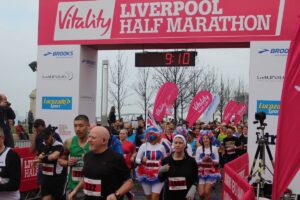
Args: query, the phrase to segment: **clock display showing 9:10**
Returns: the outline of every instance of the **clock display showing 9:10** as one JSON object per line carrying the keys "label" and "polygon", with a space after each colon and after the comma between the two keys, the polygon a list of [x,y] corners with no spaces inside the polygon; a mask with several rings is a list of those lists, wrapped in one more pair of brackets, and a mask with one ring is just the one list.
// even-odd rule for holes
{"label": "clock display showing 9:10", "polygon": [[196,51],[176,51],[172,52],[151,52],[135,53],[135,66],[138,67],[175,67],[173,66],[180,67],[195,66],[195,60],[197,53]]}

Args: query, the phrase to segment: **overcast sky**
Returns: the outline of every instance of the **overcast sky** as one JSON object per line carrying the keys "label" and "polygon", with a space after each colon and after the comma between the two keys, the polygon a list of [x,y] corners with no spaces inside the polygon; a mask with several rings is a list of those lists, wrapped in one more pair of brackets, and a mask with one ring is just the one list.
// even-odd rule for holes
{"label": "overcast sky", "polygon": [[[10,0],[1,2],[0,11],[0,70],[0,93],[5,93],[15,110],[19,116],[25,116],[29,109],[29,95],[36,86],[36,73],[32,72],[28,65],[31,62],[37,59],[37,38],[38,16],[38,0]],[[215,67],[218,72],[234,79],[242,78],[248,86],[249,74],[249,65],[250,53],[249,49],[201,49],[197,52],[200,63]],[[134,51],[126,51],[128,62],[128,69],[131,75],[129,79],[133,82],[136,76],[135,74],[137,71],[134,66]],[[116,58],[116,51],[99,51],[98,56],[98,66],[100,66],[102,59],[109,59],[111,64],[113,64],[113,59]],[[137,112],[137,107],[130,106],[125,108],[125,112]],[[98,97],[97,102],[97,113],[100,114],[100,100]],[[100,78],[100,68],[98,68],[98,78]],[[100,94],[100,85],[98,85],[98,94]]]}

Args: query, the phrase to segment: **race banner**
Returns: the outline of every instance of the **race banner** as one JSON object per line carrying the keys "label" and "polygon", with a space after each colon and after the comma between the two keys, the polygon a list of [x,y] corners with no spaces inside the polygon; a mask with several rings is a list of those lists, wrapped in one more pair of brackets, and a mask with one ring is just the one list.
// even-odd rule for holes
{"label": "race banner", "polygon": [[187,123],[188,121],[188,126],[191,127],[195,122],[208,107],[212,101],[212,95],[210,92],[206,91],[200,91],[200,92],[196,94],[196,95],[193,99],[190,105],[186,119]]}
{"label": "race banner", "polygon": [[299,0],[264,0],[264,4],[259,0],[245,0],[241,1],[231,0],[184,0],[180,1],[160,0],[97,0],[93,1],[63,0],[56,0],[46,1],[40,0],[39,7],[39,36],[38,45],[63,44],[139,44],[143,41],[143,43],[184,43],[209,42],[249,41],[249,39],[254,40],[283,40],[291,36],[292,24],[296,21],[295,18],[297,11],[295,8],[300,7]]}
{"label": "race banner", "polygon": [[234,115],[237,108],[238,104],[235,100],[230,100],[232,101],[229,101],[224,110],[222,121],[222,123],[228,124],[230,121],[233,115]]}
{"label": "race banner", "polygon": [[207,109],[202,115],[201,117],[201,121],[207,124],[212,118],[212,117],[216,110],[220,102],[220,98],[218,94],[213,94],[213,99],[211,103]]}
{"label": "race banner", "polygon": [[241,103],[240,103],[236,109],[234,116],[235,115],[234,121],[234,125],[237,125],[241,120],[244,115],[247,111],[247,104],[243,102]]}
{"label": "race banner", "polygon": [[253,187],[247,182],[247,180],[249,173],[249,158],[247,153],[228,163],[224,166],[224,174],[222,188],[222,199],[225,200],[253,200],[255,199],[255,195],[253,191]]}
{"label": "race banner", "polygon": [[178,95],[178,88],[176,84],[171,82],[167,82],[160,87],[157,93],[154,105],[153,112],[154,119],[158,122],[161,122],[166,113],[166,110],[168,106],[173,105],[173,104],[176,99]]}

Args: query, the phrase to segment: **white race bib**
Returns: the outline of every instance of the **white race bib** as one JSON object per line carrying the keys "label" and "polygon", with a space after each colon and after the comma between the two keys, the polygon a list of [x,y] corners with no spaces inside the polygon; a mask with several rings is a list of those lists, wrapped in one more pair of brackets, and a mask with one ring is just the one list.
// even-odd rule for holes
{"label": "white race bib", "polygon": [[184,177],[170,177],[169,179],[168,177],[169,183],[169,190],[186,190],[187,188],[186,178]]}
{"label": "white race bib", "polygon": [[72,181],[78,181],[82,180],[82,171],[83,167],[72,167]]}
{"label": "white race bib", "polygon": [[84,182],[84,188],[83,190],[85,195],[99,197],[101,197],[101,180],[90,179],[85,177],[83,178]]}
{"label": "white race bib", "polygon": [[54,175],[54,164],[47,164],[43,163],[42,166],[42,174],[52,176]]}

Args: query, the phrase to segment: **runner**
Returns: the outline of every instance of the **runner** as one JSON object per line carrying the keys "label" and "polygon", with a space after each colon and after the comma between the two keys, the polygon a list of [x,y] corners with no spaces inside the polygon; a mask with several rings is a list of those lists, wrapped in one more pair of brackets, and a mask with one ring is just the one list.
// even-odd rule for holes
{"label": "runner", "polygon": [[21,175],[21,163],[19,155],[4,145],[5,138],[3,129],[0,126],[0,199],[9,200],[19,200],[20,198],[20,194],[19,190]]}
{"label": "runner", "polygon": [[163,199],[170,200],[193,200],[196,190],[198,169],[197,164],[194,159],[185,152],[185,148],[187,144],[186,139],[181,135],[176,135],[173,140],[174,152],[169,156],[162,161],[162,166],[159,171],[159,177],[161,181],[165,181],[165,185],[163,195]]}
{"label": "runner", "polygon": [[[90,126],[88,117],[85,115],[78,115],[74,120],[74,127],[76,135],[73,137],[66,140],[64,144],[64,154],[59,160],[60,165],[67,167],[68,165],[70,170],[69,170],[66,194],[68,195],[76,186],[82,178],[83,157],[89,150],[89,145],[87,142],[89,130]],[[74,199],[79,200],[84,199],[84,195],[83,190],[79,191]]]}
{"label": "runner", "polygon": [[56,200],[62,200],[65,187],[67,171],[67,168],[60,165],[58,162],[59,157],[63,154],[64,150],[63,148],[63,144],[55,140],[54,135],[54,128],[49,125],[46,129],[42,130],[41,135],[43,139],[45,145],[42,151],[39,155],[35,161],[35,163],[40,163],[42,166],[43,183],[41,186],[41,192],[42,200],[50,200],[54,198]]}
{"label": "runner", "polygon": [[[129,170],[132,172],[133,168],[133,164],[136,154],[136,149],[133,143],[127,140],[128,132],[126,129],[121,129],[119,135],[120,141],[122,144],[122,150],[123,148],[125,162]],[[129,200],[133,200],[134,198],[134,194],[131,192],[129,192],[125,194],[127,196]]]}
{"label": "runner", "polygon": [[90,150],[84,157],[84,164],[82,174],[83,174],[83,178],[69,195],[69,199],[73,200],[77,192],[79,192],[83,188],[86,200],[115,200],[119,199],[133,187],[133,183],[128,169],[122,156],[112,150],[108,147],[108,143],[110,136],[109,131],[105,127],[101,127],[97,126],[92,129],[88,137],[88,141],[90,146]]}
{"label": "runner", "polygon": [[160,166],[160,162],[166,155],[164,147],[159,143],[160,132],[157,128],[153,127],[148,127],[145,132],[146,138],[146,143],[142,144],[139,149],[138,154],[137,152],[136,162],[139,166],[137,168],[136,172],[138,180],[141,182],[147,200],[159,200],[159,195],[163,186],[163,185],[158,178],[158,170]]}
{"label": "runner", "polygon": [[233,136],[233,134],[234,128],[230,126],[227,129],[227,137],[225,138],[224,139],[222,143],[222,152],[224,160],[224,165],[229,162],[233,160],[239,156],[238,151],[240,147],[240,142],[238,138]]}
{"label": "runner", "polygon": [[[42,134],[41,133],[46,127],[45,121],[42,119],[36,119],[34,122],[34,127],[35,131],[33,134],[32,140],[31,141],[30,152],[32,153],[36,153],[36,155],[37,155],[41,154],[43,149],[44,149],[45,145],[43,142]],[[38,177],[37,181],[39,186],[41,186],[43,182],[42,177],[43,179],[42,170],[42,165],[40,165],[38,166],[38,170],[37,177]],[[56,132],[54,135],[55,140],[59,142],[63,142],[62,141],[60,137]]]}
{"label": "runner", "polygon": [[[177,127],[176,127],[173,134],[175,135],[173,136],[179,135],[177,134],[184,136],[187,141],[188,134],[188,130],[183,126],[179,126]],[[190,144],[187,144],[186,147],[186,151],[188,154],[188,155],[192,157],[193,155],[193,153],[192,148]],[[174,147],[171,148],[174,150]]]}
{"label": "runner", "polygon": [[196,161],[199,167],[198,170],[199,181],[198,190],[200,198],[200,199],[204,198],[206,200],[210,200],[211,188],[212,186],[216,181],[221,179],[221,176],[219,171],[216,166],[218,165],[219,161],[218,149],[214,146],[212,146],[213,132],[202,132],[202,136],[201,137],[200,142],[202,146],[198,147],[196,153]]}

